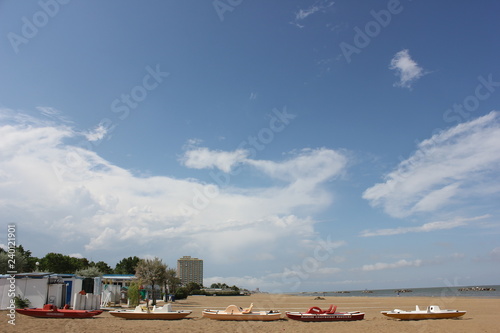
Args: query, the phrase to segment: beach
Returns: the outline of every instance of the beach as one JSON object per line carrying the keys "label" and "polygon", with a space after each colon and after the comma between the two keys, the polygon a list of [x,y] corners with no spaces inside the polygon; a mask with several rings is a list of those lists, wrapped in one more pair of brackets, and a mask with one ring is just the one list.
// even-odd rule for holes
{"label": "beach", "polygon": [[[500,298],[432,297],[414,297],[410,296],[390,297],[343,297],[327,296],[317,301],[314,296],[299,296],[268,294],[255,294],[250,296],[190,296],[186,299],[177,301],[172,304],[174,310],[191,310],[192,314],[181,320],[127,320],[111,316],[107,311],[97,317],[88,319],[71,319],[35,318],[16,314],[15,326],[7,323],[7,311],[1,311],[2,327],[6,328],[5,332],[85,332],[89,333],[108,332],[257,332],[390,332],[398,333],[404,331],[413,332],[499,332],[498,315],[500,311]],[[282,319],[270,322],[217,321],[202,317],[202,309],[224,309],[228,305],[233,304],[244,308],[249,307],[250,303],[254,304],[254,311],[265,310],[279,310],[282,314]],[[317,306],[326,310],[330,304],[336,304],[338,312],[360,311],[365,313],[365,318],[359,321],[347,322],[303,322],[286,319],[285,311],[298,311],[305,312],[310,306]],[[380,314],[380,311],[397,309],[414,310],[416,304],[423,308],[430,305],[437,305],[444,309],[467,310],[466,314],[459,319],[424,320],[418,321],[404,321],[388,318]]]}

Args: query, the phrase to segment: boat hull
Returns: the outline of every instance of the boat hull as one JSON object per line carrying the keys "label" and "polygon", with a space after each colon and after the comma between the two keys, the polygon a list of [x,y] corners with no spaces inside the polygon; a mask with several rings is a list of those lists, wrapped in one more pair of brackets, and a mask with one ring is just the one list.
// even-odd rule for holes
{"label": "boat hull", "polygon": [[193,312],[189,311],[181,311],[160,313],[148,312],[144,312],[122,311],[110,311],[109,313],[113,316],[126,319],[141,320],[177,320],[182,319],[186,317]]}
{"label": "boat hull", "polygon": [[17,312],[24,315],[40,318],[90,318],[100,314],[104,311],[101,310],[94,310],[90,311],[86,310],[74,310],[64,309],[46,310],[39,308],[33,308],[29,309],[16,309]]}
{"label": "boat hull", "polygon": [[203,317],[216,320],[233,321],[269,321],[278,320],[282,317],[280,312],[269,312],[265,311],[245,313],[228,313],[224,311],[210,310],[206,310],[202,312]]}
{"label": "boat hull", "polygon": [[438,313],[418,313],[406,312],[396,313],[389,311],[383,311],[382,314],[388,317],[394,318],[402,320],[414,320],[437,319],[442,319],[457,318],[465,315],[466,311],[449,311]]}
{"label": "boat hull", "polygon": [[324,314],[301,313],[299,312],[286,312],[287,317],[291,319],[301,321],[315,322],[319,322],[326,321],[324,322],[335,321],[351,321],[362,320],[365,314],[360,312],[337,313],[331,314],[324,313]]}

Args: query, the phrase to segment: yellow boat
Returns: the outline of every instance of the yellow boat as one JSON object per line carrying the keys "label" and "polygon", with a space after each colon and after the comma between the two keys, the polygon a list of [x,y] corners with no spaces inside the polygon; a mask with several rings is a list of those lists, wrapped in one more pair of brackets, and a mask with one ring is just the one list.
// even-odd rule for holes
{"label": "yellow boat", "polygon": [[382,314],[388,317],[395,318],[403,320],[412,320],[433,319],[437,319],[456,318],[464,315],[467,311],[449,310],[444,310],[439,308],[441,307],[434,305],[430,306],[425,310],[420,310],[417,304],[415,311],[406,311],[397,309],[390,311],[381,311]]}
{"label": "yellow boat", "polygon": [[128,310],[110,311],[109,313],[114,316],[126,319],[143,320],[172,320],[183,319],[193,312],[192,311],[184,310],[173,311],[170,303],[162,307],[155,307],[151,310],[148,308],[144,309],[143,307],[139,306],[136,307],[135,310]]}
{"label": "yellow boat", "polygon": [[281,318],[281,313],[278,311],[269,310],[271,311],[252,311],[253,302],[250,307],[246,309],[243,309],[234,305],[230,305],[224,310],[215,310],[205,309],[202,313],[203,317],[216,320],[237,321],[268,321],[277,320]]}

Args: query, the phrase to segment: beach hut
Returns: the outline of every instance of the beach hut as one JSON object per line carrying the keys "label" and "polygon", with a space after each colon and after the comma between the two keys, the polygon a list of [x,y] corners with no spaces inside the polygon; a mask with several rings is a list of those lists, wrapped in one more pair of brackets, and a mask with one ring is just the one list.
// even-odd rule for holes
{"label": "beach hut", "polygon": [[[127,297],[125,292],[135,278],[134,274],[105,274],[99,279],[102,281],[102,285],[100,283],[96,283],[95,286],[102,286],[101,295],[102,306],[106,306],[111,303],[118,304],[123,303],[127,303]],[[96,294],[98,291],[96,288]]]}
{"label": "beach hut", "polygon": [[57,274],[42,272],[36,272],[32,273],[13,274],[15,281],[15,289],[12,288],[12,275],[6,275],[0,276],[0,309],[6,309],[12,299],[13,295],[30,300],[30,307],[42,307],[46,304],[52,304],[56,306],[61,307],[67,304],[72,304],[74,300],[74,294],[80,292],[82,285],[82,279],[72,274]]}

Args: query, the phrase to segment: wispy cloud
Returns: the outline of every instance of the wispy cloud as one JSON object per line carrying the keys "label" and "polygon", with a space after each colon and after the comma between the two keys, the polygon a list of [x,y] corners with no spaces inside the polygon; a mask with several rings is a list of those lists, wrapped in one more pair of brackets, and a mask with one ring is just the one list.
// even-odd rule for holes
{"label": "wispy cloud", "polygon": [[347,163],[347,158],[343,153],[324,148],[314,149],[305,149],[292,153],[290,159],[281,162],[277,162],[266,160],[256,160],[247,158],[250,154],[248,150],[239,149],[231,152],[211,150],[205,147],[192,148],[187,150],[181,159],[182,163],[187,167],[199,169],[208,168],[217,168],[227,173],[231,171],[234,166],[238,164],[245,164],[253,167],[273,178],[283,180],[289,182],[295,182],[306,179],[316,179],[319,181],[323,181],[331,177],[340,175]]}
{"label": "wispy cloud", "polygon": [[396,71],[396,75],[399,77],[399,81],[393,85],[397,86],[411,89],[413,83],[424,75],[425,75],[424,70],[413,60],[411,58],[408,50],[405,49],[395,54],[395,55],[391,61],[389,68]]}
{"label": "wispy cloud", "polygon": [[419,144],[415,153],[407,159],[401,162],[393,171],[386,175],[385,182],[374,185],[363,192],[363,198],[367,199],[372,206],[381,206],[386,213],[394,217],[405,217],[413,214],[425,212],[433,212],[454,204],[460,207],[461,202],[467,201],[470,208],[474,206],[473,199],[484,200],[500,193],[500,171],[498,167],[500,160],[500,113],[492,112],[486,115],[466,123],[461,124],[437,134]]}
{"label": "wispy cloud", "polygon": [[44,116],[60,122],[64,122],[66,123],[73,124],[73,121],[72,121],[61,112],[61,111],[51,107],[50,107],[39,106],[35,108]]}
{"label": "wispy cloud", "polygon": [[496,261],[500,261],[500,247],[498,247],[494,248],[490,253],[490,256],[492,260]]}
{"label": "wispy cloud", "polygon": [[104,123],[100,123],[100,124],[96,126],[93,130],[84,132],[83,134],[86,138],[88,141],[92,142],[101,140],[105,137],[108,132],[108,128],[106,127]]}
{"label": "wispy cloud", "polygon": [[302,20],[306,18],[311,15],[320,10],[320,7],[318,6],[312,6],[307,9],[300,9],[296,14],[296,20]]}
{"label": "wispy cloud", "polygon": [[405,267],[418,267],[422,265],[422,260],[419,259],[411,261],[405,260],[403,259],[393,263],[384,263],[380,262],[375,264],[363,265],[361,269],[364,271],[374,271],[378,270],[395,269]]}
{"label": "wispy cloud", "polygon": [[248,155],[247,150],[239,149],[231,152],[211,150],[205,147],[199,147],[186,151],[180,161],[187,167],[196,169],[217,168],[227,173],[229,173],[234,166],[245,161]]}
{"label": "wispy cloud", "polygon": [[304,24],[298,23],[304,20],[310,16],[318,12],[321,12],[332,6],[333,6],[334,2],[325,0],[321,1],[318,1],[313,5],[305,9],[299,9],[295,14],[295,18],[293,22],[290,22],[300,28],[304,28]]}
{"label": "wispy cloud", "polygon": [[427,223],[421,226],[415,227],[403,227],[388,229],[381,229],[373,231],[367,230],[362,231],[360,234],[361,237],[386,236],[402,234],[410,233],[427,232],[457,228],[458,227],[467,225],[469,221],[474,221],[490,217],[490,215],[485,215],[472,218],[460,218],[450,221],[443,221],[433,222]]}

